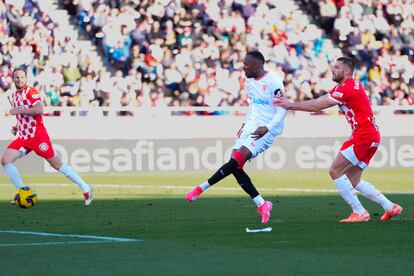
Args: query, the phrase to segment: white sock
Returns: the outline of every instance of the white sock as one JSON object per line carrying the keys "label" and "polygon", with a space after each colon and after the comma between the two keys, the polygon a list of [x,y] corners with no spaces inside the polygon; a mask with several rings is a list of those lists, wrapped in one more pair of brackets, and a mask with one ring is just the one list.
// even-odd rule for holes
{"label": "white sock", "polygon": [[82,190],[84,192],[89,192],[90,190],[90,186],[84,182],[84,180],[69,166],[65,164],[63,164],[59,171],[60,172],[73,182],[77,184]]}
{"label": "white sock", "polygon": [[12,163],[7,163],[9,164],[5,164],[3,167],[9,179],[14,185],[17,189],[18,189],[24,186],[19,173],[17,169]]}
{"label": "white sock", "polygon": [[334,182],[341,196],[345,201],[352,209],[354,213],[361,214],[365,212],[366,211],[358,199],[356,195],[353,187],[352,184],[346,175],[344,175],[334,180]]}
{"label": "white sock", "polygon": [[253,198],[253,200],[257,206],[258,207],[259,207],[265,203],[263,202],[265,202],[263,198],[259,193],[259,195]]}
{"label": "white sock", "polygon": [[206,181],[204,182],[200,185],[198,186],[202,189],[203,193],[205,190],[211,186],[208,182],[209,181]]}
{"label": "white sock", "polygon": [[378,203],[380,205],[384,208],[384,210],[389,212],[392,210],[393,206],[394,203],[389,200],[378,190],[371,184],[361,179],[360,183],[354,188],[359,191],[360,191],[362,195],[374,202]]}

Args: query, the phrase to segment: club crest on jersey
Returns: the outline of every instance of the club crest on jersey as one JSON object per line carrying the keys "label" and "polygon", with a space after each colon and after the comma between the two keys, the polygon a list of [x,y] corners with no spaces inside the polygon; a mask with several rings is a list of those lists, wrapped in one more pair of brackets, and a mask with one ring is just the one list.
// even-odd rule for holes
{"label": "club crest on jersey", "polygon": [[263,93],[264,92],[266,92],[268,87],[269,86],[265,84],[265,85],[262,86]]}
{"label": "club crest on jersey", "polygon": [[332,95],[335,97],[338,97],[339,98],[343,97],[343,93],[335,91],[335,93],[334,91]]}
{"label": "club crest on jersey", "polygon": [[279,88],[274,91],[274,96],[281,97],[283,97],[283,93],[282,89]]}
{"label": "club crest on jersey", "polygon": [[26,96],[25,94],[18,94],[20,95],[15,95],[13,98],[14,101],[16,102],[20,102],[28,98]]}
{"label": "club crest on jersey", "polygon": [[49,148],[48,144],[44,142],[43,142],[39,145],[39,149],[43,152],[46,152]]}

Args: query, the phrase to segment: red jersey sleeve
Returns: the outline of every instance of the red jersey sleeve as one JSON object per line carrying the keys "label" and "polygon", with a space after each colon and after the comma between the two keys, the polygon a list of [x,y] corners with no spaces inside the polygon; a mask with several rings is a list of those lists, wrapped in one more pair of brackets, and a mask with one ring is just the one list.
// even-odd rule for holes
{"label": "red jersey sleeve", "polygon": [[31,88],[29,92],[27,97],[31,104],[30,108],[31,107],[32,107],[39,102],[42,103],[42,99],[40,94],[39,91],[33,88]]}
{"label": "red jersey sleeve", "polygon": [[343,104],[346,103],[349,96],[349,91],[350,93],[349,87],[346,82],[345,84],[338,85],[333,88],[329,93],[329,97],[333,100],[339,104]]}

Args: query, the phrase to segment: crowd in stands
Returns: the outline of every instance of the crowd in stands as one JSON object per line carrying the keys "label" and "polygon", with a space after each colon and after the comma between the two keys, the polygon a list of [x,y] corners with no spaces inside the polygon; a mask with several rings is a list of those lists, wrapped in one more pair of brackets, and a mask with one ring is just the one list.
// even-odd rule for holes
{"label": "crowd in stands", "polygon": [[[292,1],[288,0],[123,0],[61,0],[62,4],[76,19],[77,24],[98,45],[106,59],[112,63],[115,69],[112,75],[100,70],[94,70],[72,39],[59,32],[59,25],[51,20],[35,0],[0,0],[0,41],[2,52],[0,76],[0,91],[5,91],[11,86],[11,71],[17,66],[26,66],[38,88],[45,92],[47,105],[81,105],[125,107],[150,106],[248,106],[242,68],[244,55],[251,50],[257,49],[266,55],[268,69],[275,71],[284,78],[287,95],[296,101],[318,97],[328,92],[334,85],[331,79],[330,63],[344,54],[356,57],[359,64],[358,77],[364,84],[373,105],[414,105],[414,22],[414,6],[411,0],[398,1],[355,0],[351,1],[313,0]],[[303,12],[297,4],[302,4]]]}
{"label": "crowd in stands", "polygon": [[13,90],[12,72],[16,67],[25,68],[27,72],[28,83],[41,91],[46,105],[57,106],[100,105],[99,95],[88,94],[86,88],[92,78],[95,84],[99,71],[95,69],[90,59],[79,45],[66,33],[62,30],[60,25],[52,19],[46,10],[49,6],[48,1],[26,0],[0,0],[0,45],[1,49],[0,62],[0,94],[10,94]]}
{"label": "crowd in stands", "polygon": [[79,23],[101,46],[106,57],[125,75],[131,70],[138,71],[142,80],[142,87],[150,93],[151,105],[209,105],[247,105],[246,94],[241,70],[243,57],[248,50],[257,49],[264,53],[269,62],[269,69],[277,71],[284,78],[289,97],[299,100],[314,98],[326,93],[334,86],[329,68],[331,62],[343,53],[355,57],[359,64],[359,77],[366,87],[373,105],[414,105],[414,73],[413,56],[414,31],[413,18],[413,1],[361,0],[350,1],[316,0],[303,1],[309,9],[306,13],[314,16],[315,24],[291,1],[273,0],[236,0],[228,1],[214,0],[202,1],[190,0],[174,1],[170,0],[156,1],[118,1],[84,0],[75,7]]}
{"label": "crowd in stands", "polygon": [[[150,105],[193,106],[248,106],[246,90],[244,86],[243,59],[247,51],[256,49],[264,53],[268,61],[268,69],[276,71],[284,77],[289,94],[300,98],[313,97],[325,92],[333,85],[329,73],[329,62],[342,54],[329,40],[322,44],[322,31],[315,25],[310,23],[307,16],[299,11],[292,1],[168,1],[116,1],[84,0],[76,6],[66,6],[77,15],[79,24],[95,41],[101,48],[104,54],[123,75],[138,74],[141,78],[140,89],[128,99],[139,98],[150,99]],[[142,104],[139,99],[130,105]]]}
{"label": "crowd in stands", "polygon": [[360,78],[370,93],[373,105],[414,105],[414,2],[410,0],[355,0],[351,1],[313,0],[301,0],[306,4],[307,10],[331,38],[349,55],[355,57],[360,65]]}

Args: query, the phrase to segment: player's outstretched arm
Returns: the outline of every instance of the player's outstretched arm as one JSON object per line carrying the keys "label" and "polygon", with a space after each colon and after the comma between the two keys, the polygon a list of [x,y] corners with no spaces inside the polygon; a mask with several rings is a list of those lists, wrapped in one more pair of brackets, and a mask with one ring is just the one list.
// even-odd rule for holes
{"label": "player's outstretched arm", "polygon": [[15,115],[19,114],[33,116],[41,114],[43,114],[43,104],[40,102],[39,102],[32,107],[27,109],[25,109],[11,108],[9,112],[10,115]]}
{"label": "player's outstretched arm", "polygon": [[301,102],[293,102],[289,101],[286,97],[276,97],[273,103],[278,106],[284,107],[285,109],[290,110],[304,111],[311,112],[317,112],[324,109],[337,105],[337,103],[331,99],[328,95],[326,95],[319,98]]}

